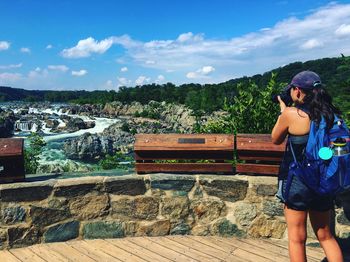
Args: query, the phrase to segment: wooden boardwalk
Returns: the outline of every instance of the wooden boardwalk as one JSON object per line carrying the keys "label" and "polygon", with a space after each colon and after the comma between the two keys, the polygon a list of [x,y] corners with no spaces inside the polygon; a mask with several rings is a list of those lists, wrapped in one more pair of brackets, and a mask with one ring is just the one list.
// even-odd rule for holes
{"label": "wooden boardwalk", "polygon": [[[249,239],[226,238],[216,237],[180,236],[167,236],[165,237],[139,237],[115,239],[79,240],[58,243],[42,244],[35,245],[28,247],[0,251],[0,262],[6,262],[19,261],[42,262],[47,261],[51,262],[60,261],[104,262],[111,261],[153,261],[195,261],[202,262],[209,261],[213,262],[218,261],[251,261],[255,262],[266,261],[279,261],[277,262],[289,261],[287,246],[285,241],[280,241]],[[324,257],[323,251],[319,248],[307,247],[308,261],[321,261]]]}

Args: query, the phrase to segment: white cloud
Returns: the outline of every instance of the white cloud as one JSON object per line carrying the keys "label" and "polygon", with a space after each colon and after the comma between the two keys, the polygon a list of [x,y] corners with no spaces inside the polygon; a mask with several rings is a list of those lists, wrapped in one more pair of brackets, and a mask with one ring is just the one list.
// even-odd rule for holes
{"label": "white cloud", "polygon": [[46,46],[46,49],[52,49],[54,47],[50,44]]}
{"label": "white cloud", "polygon": [[32,69],[28,74],[28,78],[31,79],[36,79],[41,80],[48,77],[49,75],[49,73],[47,69],[43,69],[43,71],[40,67],[36,67],[33,71]]}
{"label": "white cloud", "polygon": [[[175,39],[164,39],[142,42],[126,37],[127,41],[115,41],[114,44],[120,44],[125,50],[124,61],[129,60],[140,66],[166,71],[172,71],[181,72],[191,78],[201,77],[204,81],[203,75],[190,69],[195,68],[200,68],[204,65],[210,65],[216,69],[218,79],[222,79],[224,75],[229,79],[234,76],[250,75],[265,72],[281,65],[296,61],[303,61],[325,57],[339,56],[341,53],[350,54],[350,42],[333,36],[348,36],[350,21],[350,4],[337,4],[331,3],[320,8],[309,11],[309,14],[301,19],[292,17],[282,20],[268,28],[264,28],[248,34],[228,39],[206,39],[203,34],[196,34],[189,32],[181,34]],[[146,61],[156,61],[156,63],[150,63]]]}
{"label": "white cloud", "polygon": [[73,71],[71,72],[72,76],[79,76],[77,77],[83,76],[87,74],[87,70],[82,69],[82,70],[77,71]]}
{"label": "white cloud", "polygon": [[20,63],[18,64],[3,65],[0,65],[0,69],[11,69],[23,67],[21,66],[24,64]]}
{"label": "white cloud", "polygon": [[202,67],[199,71],[201,73],[205,75],[207,75],[215,71],[215,68],[212,66],[206,66]]}
{"label": "white cloud", "polygon": [[215,68],[212,66],[203,66],[203,67],[199,69],[194,72],[190,72],[186,74],[186,77],[190,79],[203,78],[207,78],[207,76],[211,73],[215,71]]}
{"label": "white cloud", "polygon": [[163,75],[158,75],[156,81],[155,79],[155,83],[160,84],[164,82],[165,78]]}
{"label": "white cloud", "polygon": [[50,70],[65,72],[66,72],[70,69],[66,66],[64,65],[49,65],[48,68]]}
{"label": "white cloud", "polygon": [[336,28],[335,35],[340,36],[349,36],[350,34],[350,24],[344,24],[340,25],[337,29]]}
{"label": "white cloud", "polygon": [[204,39],[203,34],[199,34],[195,35],[191,32],[187,32],[189,33],[184,33],[179,35],[177,39],[177,41],[182,43],[192,41],[202,41]]}
{"label": "white cloud", "polygon": [[23,53],[31,53],[31,50],[27,47],[23,47],[19,50]]}
{"label": "white cloud", "polygon": [[196,73],[194,72],[190,72],[186,74],[186,77],[190,79],[194,79],[198,77]]}
{"label": "white cloud", "polygon": [[127,79],[128,78],[122,77],[117,77],[118,83],[118,87],[123,86],[127,86],[131,85],[132,81]]}
{"label": "white cloud", "polygon": [[0,84],[8,83],[17,81],[21,79],[22,77],[22,75],[18,73],[10,73],[4,72],[6,73],[1,73],[0,76],[0,80],[1,80]]}
{"label": "white cloud", "polygon": [[123,67],[119,70],[122,72],[127,72],[128,70],[128,68],[127,67]]}
{"label": "white cloud", "polygon": [[90,37],[89,38],[81,40],[80,40],[76,46],[68,49],[64,49],[61,53],[62,56],[66,58],[79,58],[92,56],[90,55],[94,53],[102,54],[106,52],[112,45],[114,43],[115,39],[116,38],[112,37],[102,40],[99,42],[94,39],[94,38]]}
{"label": "white cloud", "polygon": [[152,65],[156,64],[156,62],[152,60],[147,60],[145,63],[148,65]]}
{"label": "white cloud", "polygon": [[107,89],[111,89],[115,86],[114,85],[112,80],[107,80],[104,85],[105,88]]}
{"label": "white cloud", "polygon": [[6,50],[10,48],[10,43],[6,41],[0,41],[0,51]]}
{"label": "white cloud", "polygon": [[316,39],[311,39],[305,42],[305,43],[301,45],[301,49],[313,49],[318,47],[322,47],[323,46],[322,42]]}
{"label": "white cloud", "polygon": [[164,79],[166,78],[162,75],[158,75],[157,80],[162,81],[166,80]]}
{"label": "white cloud", "polygon": [[135,80],[135,84],[138,85],[142,85],[150,82],[151,79],[146,77],[147,76],[140,76]]}

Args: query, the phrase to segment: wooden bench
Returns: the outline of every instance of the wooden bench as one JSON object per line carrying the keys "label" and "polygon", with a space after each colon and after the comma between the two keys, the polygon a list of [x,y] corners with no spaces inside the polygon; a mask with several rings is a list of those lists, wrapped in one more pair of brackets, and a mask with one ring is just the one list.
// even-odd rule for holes
{"label": "wooden bench", "polygon": [[0,183],[7,182],[12,182],[23,181],[25,178],[24,154],[24,140],[21,138],[1,138],[0,141]]}
{"label": "wooden bench", "polygon": [[[137,134],[134,148],[136,165],[136,173],[156,173],[160,172],[183,173],[225,173],[234,174],[233,164],[224,161],[226,160],[233,160],[234,144],[234,136],[223,134]],[[180,160],[175,163],[171,163],[162,160]],[[198,160],[209,160],[210,162],[203,162],[198,163]]]}
{"label": "wooden bench", "polygon": [[237,134],[236,139],[235,147],[237,156],[237,160],[242,160],[246,161],[244,163],[240,163],[240,161],[236,164],[236,173],[261,174],[277,175],[279,171],[279,166],[284,154],[285,148],[285,143],[280,145],[276,145],[272,143],[270,134]]}
{"label": "wooden bench", "polygon": [[[218,173],[233,174],[237,173],[252,174],[265,174],[274,175],[278,174],[279,165],[284,153],[285,148],[285,144],[279,145],[274,145],[269,134],[238,134],[237,136],[224,134],[137,134],[134,148],[136,165],[135,163],[137,174],[148,173],[168,172],[173,173]],[[196,160],[210,160],[210,163],[194,162]],[[161,160],[180,160],[174,163]],[[236,168],[232,164],[234,158],[236,161]]]}

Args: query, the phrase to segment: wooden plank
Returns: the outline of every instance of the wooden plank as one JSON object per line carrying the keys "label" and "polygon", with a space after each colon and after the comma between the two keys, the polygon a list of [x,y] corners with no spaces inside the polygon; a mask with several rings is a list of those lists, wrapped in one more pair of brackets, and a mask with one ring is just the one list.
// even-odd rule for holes
{"label": "wooden plank", "polygon": [[117,258],[110,255],[106,253],[102,250],[97,248],[94,246],[90,245],[86,242],[78,240],[73,240],[75,241],[69,241],[65,243],[78,251],[87,255],[91,258],[97,261],[114,262],[122,261]]}
{"label": "wooden plank", "polygon": [[239,159],[244,160],[259,160],[277,162],[281,162],[283,158],[284,154],[284,151],[279,152],[275,152],[271,151],[272,152],[258,151],[239,151],[238,154]]}
{"label": "wooden plank", "polygon": [[[318,261],[322,260],[325,256],[323,251],[322,248],[317,248],[306,246],[306,249],[307,257],[310,259]],[[288,252],[288,242],[284,240],[279,240],[275,239],[274,241],[273,239],[273,244],[277,246],[285,248]],[[268,241],[266,240],[261,240],[264,241]]]}
{"label": "wooden plank", "polygon": [[183,254],[176,252],[157,243],[153,242],[147,238],[145,237],[133,237],[135,238],[130,238],[129,241],[145,248],[152,252],[156,253],[164,257],[173,261],[197,261],[199,260],[194,260],[191,258]]}
{"label": "wooden plank", "polygon": [[56,242],[58,243],[50,244],[50,248],[56,252],[62,255],[67,258],[71,261],[77,261],[92,262],[97,261],[91,258],[87,255],[80,252],[63,242]]}
{"label": "wooden plank", "polygon": [[279,256],[279,255],[275,253],[260,247],[254,247],[254,250],[251,245],[244,242],[239,239],[231,238],[226,238],[210,237],[216,239],[220,242],[227,244],[232,246],[246,251],[249,252],[251,257],[253,261],[289,261],[289,258],[285,256]]}
{"label": "wooden plank", "polygon": [[22,260],[20,260],[16,257],[10,252],[7,250],[2,250],[4,251],[0,251],[0,261],[3,262],[19,262]]}
{"label": "wooden plank", "polygon": [[45,260],[41,257],[27,248],[17,248],[9,250],[12,254],[22,261],[37,262],[46,262],[46,260]]}
{"label": "wooden plank", "polygon": [[6,156],[19,156],[23,154],[23,138],[0,138],[0,155],[1,157]]}
{"label": "wooden plank", "polygon": [[170,172],[174,173],[178,172],[187,173],[199,173],[197,172],[204,173],[233,173],[233,167],[231,163],[173,163],[135,163],[136,173],[151,173]]}
{"label": "wooden plank", "polygon": [[244,173],[263,174],[270,174],[277,175],[279,172],[279,165],[273,165],[261,164],[241,163],[237,163],[236,166],[236,173]]}
{"label": "wooden plank", "polygon": [[[222,250],[214,248],[197,241],[192,240],[184,236],[185,237],[175,237],[167,236],[166,238],[170,239],[170,240],[178,242],[178,243],[190,246],[194,249],[208,255],[214,256],[217,260],[218,259],[225,261],[235,261],[234,258],[230,258],[229,254],[231,253],[229,252],[223,252]],[[232,253],[234,251],[233,247],[232,249]]]}
{"label": "wooden plank", "polygon": [[[280,245],[275,245],[277,244],[273,241],[269,239],[264,240],[260,239],[243,239],[242,241],[246,242],[246,243],[251,245],[253,247],[262,247],[283,256],[288,257],[289,257],[288,245],[287,241],[283,241]],[[316,259],[312,257],[307,254],[307,257],[308,261],[312,262],[316,262],[320,261],[320,259]]]}
{"label": "wooden plank", "polygon": [[164,237],[150,237],[152,238],[148,238],[153,242],[155,242],[165,247],[167,247],[177,252],[182,253],[194,259],[196,259],[200,261],[210,261],[214,262],[217,261],[217,262],[221,261],[221,260],[214,257],[201,252],[194,249],[190,246],[182,244],[184,243],[179,243],[168,238]]}
{"label": "wooden plank", "polygon": [[134,151],[135,160],[167,160],[165,159],[172,160],[179,159],[198,160],[202,159],[211,160],[233,160],[234,158],[233,150],[229,151],[223,151],[222,149],[218,150],[206,150],[202,149],[197,151],[188,149],[184,150],[179,150],[179,149],[167,151],[163,148],[159,148],[160,151],[149,150],[139,151]]}
{"label": "wooden plank", "polygon": [[148,261],[132,253],[128,252],[123,249],[116,246],[104,240],[98,239],[94,239],[96,240],[83,240],[87,243],[92,246],[94,246],[99,249],[104,251],[106,253],[123,261],[138,262]]}
{"label": "wooden plank", "polygon": [[43,259],[47,261],[64,262],[68,261],[68,258],[65,256],[52,250],[51,245],[54,245],[54,243],[52,244],[39,244],[27,247],[31,250],[31,251],[43,258]]}
{"label": "wooden plank", "polygon": [[[208,149],[214,149],[233,148],[234,144],[234,136],[225,134],[136,134],[135,137],[134,151],[143,150],[147,148],[157,148],[161,147],[162,148],[171,150],[177,148]],[[204,143],[180,143],[180,139],[204,139]]]}
{"label": "wooden plank", "polygon": [[104,240],[126,251],[139,256],[148,261],[172,261],[155,253],[153,252],[152,252],[145,248],[129,241],[128,239],[106,239]]}
{"label": "wooden plank", "polygon": [[254,150],[258,151],[277,152],[281,152],[285,151],[285,142],[279,145],[276,145],[272,143],[271,136],[266,134],[259,134],[261,135],[253,134],[238,134],[236,137],[236,148],[238,152],[242,150]]}

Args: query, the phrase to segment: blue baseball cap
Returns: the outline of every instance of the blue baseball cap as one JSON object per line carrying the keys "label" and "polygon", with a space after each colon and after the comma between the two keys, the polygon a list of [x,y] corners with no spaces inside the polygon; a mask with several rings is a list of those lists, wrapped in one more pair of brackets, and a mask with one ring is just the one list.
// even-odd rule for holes
{"label": "blue baseball cap", "polygon": [[309,90],[313,90],[311,89],[322,87],[322,83],[320,78],[319,75],[312,71],[303,71],[294,76],[290,84],[284,88],[287,90],[293,87],[299,87],[300,89]]}

